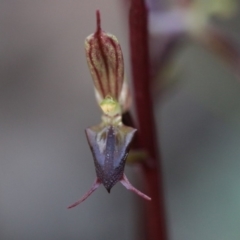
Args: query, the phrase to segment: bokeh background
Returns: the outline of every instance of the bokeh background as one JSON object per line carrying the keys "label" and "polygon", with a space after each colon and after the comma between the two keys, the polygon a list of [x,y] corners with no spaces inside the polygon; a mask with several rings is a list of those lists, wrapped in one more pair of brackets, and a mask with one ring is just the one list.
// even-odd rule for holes
{"label": "bokeh background", "polygon": [[[102,16],[102,25],[105,30],[116,35],[121,44],[125,60],[126,76],[131,79],[129,59],[128,32],[128,5],[126,1],[114,0],[104,0],[92,1],[84,0],[18,1],[0,0],[0,240],[23,240],[28,239],[43,240],[77,240],[136,239],[137,234],[141,232],[139,221],[141,214],[141,200],[118,183],[109,195],[102,186],[83,204],[72,210],[67,210],[67,206],[82,196],[91,185],[95,177],[95,172],[92,157],[84,133],[85,128],[100,122],[100,112],[94,98],[92,81],[86,64],[83,39],[95,30],[95,10],[100,9]],[[178,84],[174,84],[164,90],[162,96],[155,101],[154,105],[162,155],[167,219],[170,240],[240,240],[240,234],[240,88],[240,79],[217,58],[193,43],[189,43],[175,54],[176,61],[183,69],[179,75]],[[226,22],[217,22],[220,27],[240,45],[240,17],[238,15]],[[135,185],[144,190],[137,178],[139,173],[135,168],[127,167],[126,172]]]}

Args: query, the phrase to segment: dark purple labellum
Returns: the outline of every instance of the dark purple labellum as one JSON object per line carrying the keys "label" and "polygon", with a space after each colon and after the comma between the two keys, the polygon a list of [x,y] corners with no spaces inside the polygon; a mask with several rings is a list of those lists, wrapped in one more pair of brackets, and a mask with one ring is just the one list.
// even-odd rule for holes
{"label": "dark purple labellum", "polygon": [[88,198],[102,183],[109,193],[111,189],[118,181],[129,190],[135,193],[143,198],[147,200],[151,200],[151,198],[141,192],[131,185],[124,173],[124,169],[127,156],[129,151],[129,147],[132,140],[136,131],[136,129],[122,125],[120,126],[112,126],[114,125],[103,126],[103,124],[99,124],[101,125],[91,127],[86,129],[86,134],[88,141],[90,147],[93,155],[97,177],[89,191],[79,200],[67,208],[72,208],[78,205]]}
{"label": "dark purple labellum", "polygon": [[122,126],[110,126],[105,127],[100,131],[94,127],[86,129],[86,133],[89,144],[93,155],[97,176],[109,193],[114,185],[123,178],[123,174],[126,160],[129,150],[129,146],[134,136],[136,130],[130,127]]}

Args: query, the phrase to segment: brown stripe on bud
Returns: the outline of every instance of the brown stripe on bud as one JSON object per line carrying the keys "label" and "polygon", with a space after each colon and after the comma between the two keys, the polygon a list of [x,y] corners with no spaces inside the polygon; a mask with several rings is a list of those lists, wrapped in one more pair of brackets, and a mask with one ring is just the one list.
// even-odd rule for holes
{"label": "brown stripe on bud", "polygon": [[95,33],[86,38],[85,43],[86,55],[88,64],[94,83],[95,87],[99,93],[102,98],[109,96],[117,100],[118,100],[122,88],[124,71],[123,66],[123,57],[122,53],[121,48],[116,37],[112,35],[101,30],[100,21],[100,14],[97,10],[97,29]]}

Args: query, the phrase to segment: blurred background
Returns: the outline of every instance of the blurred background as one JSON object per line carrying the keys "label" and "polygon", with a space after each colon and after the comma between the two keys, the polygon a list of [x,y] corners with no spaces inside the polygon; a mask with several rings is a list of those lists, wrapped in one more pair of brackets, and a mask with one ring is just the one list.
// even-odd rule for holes
{"label": "blurred background", "polygon": [[[106,0],[90,1],[84,0],[32,1],[28,0],[18,1],[0,0],[0,186],[0,240],[42,239],[47,240],[57,239],[62,240],[72,239],[97,240],[115,239],[136,239],[139,229],[140,208],[142,200],[118,184],[113,189],[110,196],[102,186],[85,202],[70,211],[66,207],[80,198],[90,187],[95,177],[95,172],[92,156],[85,137],[84,128],[100,123],[101,113],[95,101],[92,81],[86,62],[84,48],[84,39],[95,30],[95,9],[101,10],[103,29],[116,35],[121,44],[125,61],[126,76],[131,81],[128,39],[128,2],[119,0]],[[154,105],[162,158],[169,240],[240,240],[240,146],[240,78],[213,55],[196,44],[189,42],[174,55],[174,60],[182,69],[175,84],[170,85],[156,101]],[[240,44],[240,14],[229,20],[217,23],[230,37]],[[135,168],[126,166],[126,173],[131,181],[140,189],[144,190],[138,179],[139,172]]]}

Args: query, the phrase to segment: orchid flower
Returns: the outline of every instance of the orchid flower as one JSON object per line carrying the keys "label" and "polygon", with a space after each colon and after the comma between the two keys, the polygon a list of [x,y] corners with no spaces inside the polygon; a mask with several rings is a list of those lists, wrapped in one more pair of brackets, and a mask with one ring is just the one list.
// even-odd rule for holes
{"label": "orchid flower", "polygon": [[154,34],[163,34],[186,33],[192,35],[197,35],[203,33],[204,29],[209,26],[212,17],[216,17],[224,19],[231,17],[236,11],[237,1],[235,0],[176,0],[171,4],[172,8],[167,11],[156,12],[152,11],[150,15],[150,32]]}
{"label": "orchid flower", "polygon": [[171,6],[170,10],[162,11],[150,11],[149,16],[149,29],[152,36],[164,36],[170,39],[175,38],[178,36],[186,36],[214,53],[222,59],[233,68],[239,77],[240,55],[238,48],[229,38],[229,37],[212,22],[212,18],[216,18],[225,20],[233,16],[237,8],[237,0],[173,0]]}
{"label": "orchid flower", "polygon": [[123,57],[121,48],[115,36],[101,30],[100,21],[100,14],[97,10],[97,29],[95,33],[86,38],[85,45],[87,61],[94,83],[95,93],[97,101],[102,111],[102,122],[95,126],[90,127],[85,130],[87,139],[93,156],[97,177],[89,191],[79,200],[75,203],[69,206],[68,208],[72,208],[78,205],[86,199],[87,199],[102,183],[109,193],[111,189],[117,182],[121,182],[123,186],[147,200],[152,200],[150,198],[132,186],[124,173],[124,169],[131,142],[133,140],[136,129],[126,126],[122,122],[122,113],[128,109],[130,104],[130,97],[126,81],[124,81],[124,76]]}

